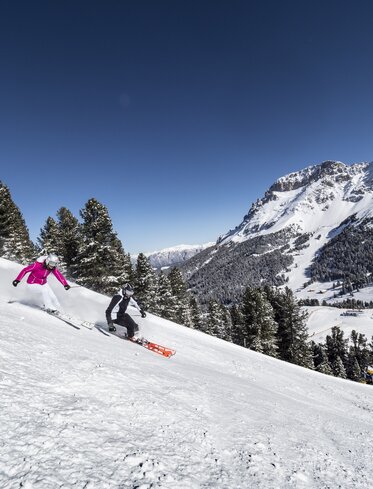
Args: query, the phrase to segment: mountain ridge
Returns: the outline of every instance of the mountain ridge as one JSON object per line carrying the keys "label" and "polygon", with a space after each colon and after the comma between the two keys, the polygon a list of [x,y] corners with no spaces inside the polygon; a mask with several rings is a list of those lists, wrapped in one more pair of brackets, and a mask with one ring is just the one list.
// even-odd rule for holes
{"label": "mountain ridge", "polygon": [[[210,243],[192,245],[184,244],[169,247],[156,251],[144,253],[144,254],[149,260],[152,266],[157,269],[167,268],[181,265],[195,255],[207,248],[215,245],[215,242],[208,242]],[[131,255],[131,261],[136,264],[137,255]]]}
{"label": "mountain ridge", "polygon": [[[311,166],[297,172],[293,172],[278,179],[271,185],[262,198],[254,202],[240,224],[224,235],[220,236],[214,249],[195,256],[182,267],[192,289],[204,296],[204,301],[214,297],[229,303],[237,299],[239,292],[237,287],[256,286],[266,283],[277,285],[286,283],[295,291],[311,278],[310,267],[325,245],[331,242],[347,227],[353,228],[364,222],[369,234],[369,223],[373,222],[373,163],[364,162],[347,165],[341,162],[329,160],[320,164]],[[264,239],[267,249],[262,249]],[[232,293],[224,291],[231,288]],[[364,273],[371,273],[368,268]],[[339,259],[337,253],[335,260]]]}

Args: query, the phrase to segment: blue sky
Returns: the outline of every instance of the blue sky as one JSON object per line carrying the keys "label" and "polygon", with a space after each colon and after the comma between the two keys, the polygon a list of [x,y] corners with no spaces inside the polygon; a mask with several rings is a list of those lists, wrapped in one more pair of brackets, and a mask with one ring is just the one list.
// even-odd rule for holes
{"label": "blue sky", "polygon": [[331,158],[349,163],[373,160],[373,38],[371,31],[373,4],[369,1],[225,1],[213,0],[141,1],[13,1],[2,1],[0,20],[0,179],[10,187],[14,199],[21,209],[34,240],[50,214],[53,218],[61,206],[68,207],[76,216],[89,198],[95,197],[108,207],[115,228],[128,252],[151,251],[182,243],[196,244],[213,240],[238,224],[251,205],[279,176]]}

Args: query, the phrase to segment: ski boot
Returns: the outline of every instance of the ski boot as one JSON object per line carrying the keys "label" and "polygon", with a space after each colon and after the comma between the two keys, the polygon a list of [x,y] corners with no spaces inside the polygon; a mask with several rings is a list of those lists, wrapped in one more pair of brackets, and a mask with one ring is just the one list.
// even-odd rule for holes
{"label": "ski boot", "polygon": [[138,336],[134,335],[133,337],[127,338],[131,341],[138,344],[143,346],[143,345],[147,343],[147,340],[145,338]]}

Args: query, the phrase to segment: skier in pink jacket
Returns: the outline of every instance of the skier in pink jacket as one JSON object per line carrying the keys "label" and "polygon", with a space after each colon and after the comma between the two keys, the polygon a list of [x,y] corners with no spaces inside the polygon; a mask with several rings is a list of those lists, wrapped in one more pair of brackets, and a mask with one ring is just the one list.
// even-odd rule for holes
{"label": "skier in pink jacket", "polygon": [[57,268],[58,262],[58,257],[53,254],[49,254],[46,258],[42,257],[33,263],[22,269],[18,276],[13,282],[13,286],[16,287],[27,273],[31,273],[30,274],[27,280],[27,284],[37,284],[42,285],[46,284],[48,275],[52,272],[58,280],[59,280],[66,290],[69,290],[70,287],[67,282],[65,278],[62,274]]}
{"label": "skier in pink jacket", "polygon": [[41,289],[44,305],[46,308],[55,310],[59,308],[59,304],[57,299],[53,292],[49,287],[47,283],[47,278],[51,272],[64,287],[66,291],[69,290],[70,286],[63,275],[57,268],[58,262],[58,257],[54,254],[48,254],[50,255],[38,258],[34,263],[29,265],[21,270],[17,277],[12,283],[15,288],[27,273],[29,273],[27,284],[34,286],[38,285],[43,286]]}

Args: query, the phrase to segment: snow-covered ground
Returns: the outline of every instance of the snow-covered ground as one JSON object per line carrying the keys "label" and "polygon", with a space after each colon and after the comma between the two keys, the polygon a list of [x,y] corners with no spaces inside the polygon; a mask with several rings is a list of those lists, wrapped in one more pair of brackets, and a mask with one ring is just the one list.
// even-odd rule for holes
{"label": "snow-covered ground", "polygon": [[[269,358],[150,315],[143,319],[132,312],[146,337],[176,349],[177,355],[167,359],[113,336],[105,336],[97,330],[76,329],[24,303],[26,286],[23,282],[15,289],[10,285],[20,267],[0,259],[0,406],[0,487],[6,489],[20,488],[139,489],[162,488],[174,489],[323,488],[371,488],[373,479],[372,448],[373,387],[334,378]],[[50,282],[65,311],[98,324],[104,324],[104,311],[110,299],[82,288],[73,288],[66,292],[52,277]]]}
{"label": "snow-covered ground", "polygon": [[309,315],[308,317],[307,324],[310,338],[316,342],[325,342],[326,336],[331,334],[331,330],[333,326],[337,326],[344,332],[344,336],[346,339],[350,338],[351,333],[353,330],[365,335],[369,343],[373,336],[373,311],[370,309],[359,311],[352,311],[354,315],[350,315],[349,311],[345,309],[340,309],[333,307],[327,307],[317,306],[315,307],[306,307]]}

